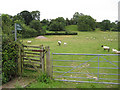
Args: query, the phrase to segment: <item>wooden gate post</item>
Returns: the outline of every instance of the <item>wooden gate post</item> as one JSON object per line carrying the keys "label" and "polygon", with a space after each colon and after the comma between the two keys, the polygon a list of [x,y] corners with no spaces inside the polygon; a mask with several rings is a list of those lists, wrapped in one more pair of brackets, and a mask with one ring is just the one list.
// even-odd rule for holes
{"label": "wooden gate post", "polygon": [[[42,70],[43,74],[45,71],[45,67],[44,56],[43,57],[44,52],[40,52],[40,60],[42,64]],[[40,44],[40,49],[43,50],[44,49],[42,44],[41,46]],[[41,66],[41,65],[40,64],[40,66]]]}
{"label": "wooden gate post", "polygon": [[21,55],[21,49],[19,45],[19,49],[18,58],[18,73],[21,77],[22,71],[22,67],[21,58],[22,60]]}
{"label": "wooden gate post", "polygon": [[21,74],[24,73],[24,66],[23,68],[24,57],[25,53],[24,55],[24,45],[22,45],[21,58]]}
{"label": "wooden gate post", "polygon": [[46,54],[46,72],[48,76],[52,77],[52,68],[50,58],[50,47],[48,45],[46,48],[45,46]]}

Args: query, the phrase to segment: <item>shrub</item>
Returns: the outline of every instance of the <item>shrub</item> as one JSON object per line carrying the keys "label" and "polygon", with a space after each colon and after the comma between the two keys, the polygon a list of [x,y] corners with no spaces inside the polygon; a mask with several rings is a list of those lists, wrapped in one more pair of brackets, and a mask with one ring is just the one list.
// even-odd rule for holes
{"label": "shrub", "polygon": [[77,35],[77,33],[73,33],[68,32],[64,33],[47,33],[44,35]]}
{"label": "shrub", "polygon": [[37,79],[38,82],[47,83],[51,82],[52,81],[48,75],[47,74],[43,74],[43,72]]}
{"label": "shrub", "polygon": [[9,36],[5,35],[3,35],[2,50],[2,83],[5,83],[9,81],[15,77],[16,75],[17,77],[17,72],[18,68],[17,67],[18,53],[18,48],[19,44],[11,39]]}

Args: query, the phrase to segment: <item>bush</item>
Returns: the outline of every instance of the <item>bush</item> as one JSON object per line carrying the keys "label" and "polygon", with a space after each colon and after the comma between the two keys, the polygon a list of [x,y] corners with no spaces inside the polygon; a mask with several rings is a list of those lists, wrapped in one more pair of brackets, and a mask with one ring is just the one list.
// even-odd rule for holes
{"label": "bush", "polygon": [[50,83],[52,81],[48,75],[47,74],[43,74],[43,72],[37,79],[38,82],[46,83]]}
{"label": "bush", "polygon": [[9,81],[15,77],[17,76],[17,72],[18,68],[17,67],[18,53],[18,46],[19,46],[17,42],[13,41],[9,36],[5,35],[3,35],[2,50],[2,83],[5,83]]}
{"label": "bush", "polygon": [[44,35],[77,35],[77,33],[71,33],[65,32],[67,33],[47,33]]}

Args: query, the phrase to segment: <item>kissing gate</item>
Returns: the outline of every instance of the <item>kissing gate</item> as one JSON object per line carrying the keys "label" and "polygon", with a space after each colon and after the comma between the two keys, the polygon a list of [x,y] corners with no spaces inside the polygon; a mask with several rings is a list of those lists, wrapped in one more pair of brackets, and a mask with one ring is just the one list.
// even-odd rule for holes
{"label": "kissing gate", "polygon": [[23,74],[21,73],[24,72],[24,69],[31,70],[35,70],[40,73],[41,72],[45,73],[45,72],[50,76],[51,76],[50,63],[50,51],[49,46],[48,46],[44,48],[43,45],[37,46],[29,46],[23,45],[22,51],[19,47],[19,52],[18,67],[18,71],[19,75]]}
{"label": "kissing gate", "polygon": [[[120,84],[119,82],[120,80],[118,77],[120,74],[118,71],[119,69],[120,71],[120,67],[118,67],[118,63],[120,63],[117,56],[120,56],[120,55],[116,54],[81,54],[65,53],[52,53],[52,57],[53,77],[56,79],[54,80],[63,81],[74,82],[91,83],[95,83],[112,84]],[[67,60],[66,58],[67,56]]]}

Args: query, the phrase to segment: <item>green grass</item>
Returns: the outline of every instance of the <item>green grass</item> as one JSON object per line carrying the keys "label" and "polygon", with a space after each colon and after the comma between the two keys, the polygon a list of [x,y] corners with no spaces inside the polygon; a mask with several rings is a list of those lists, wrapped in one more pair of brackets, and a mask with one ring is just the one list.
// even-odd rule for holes
{"label": "green grass", "polygon": [[[52,57],[52,53],[72,53],[97,54],[113,54],[113,53],[110,49],[110,52],[106,51],[105,52],[101,46],[102,45],[106,45],[110,47],[111,49],[113,48],[118,49],[118,33],[116,32],[104,32],[97,30],[99,31],[91,32],[78,32],[78,35],[65,35],[59,36],[61,35],[48,36],[44,36],[47,38],[45,39],[38,39],[32,38],[24,39],[23,42],[26,45],[33,45],[37,46],[42,44],[45,46],[50,46],[50,53]],[[54,81],[51,83],[47,83],[49,84],[39,82],[33,83],[28,87],[30,88],[117,88],[117,85],[99,84],[84,83],[80,83],[64,82]],[[91,56],[71,56],[65,55],[67,56],[55,55],[54,54],[53,59],[62,60],[88,60],[93,57]],[[69,66],[76,66],[80,64],[81,63],[61,62],[53,62],[54,65]],[[80,70],[81,70],[81,72],[87,73],[87,71],[97,73],[98,70],[96,69],[78,69],[78,68],[74,70],[77,72]],[[100,72],[103,73],[118,73],[114,70],[112,70],[106,69],[108,70],[101,69]],[[117,56],[107,56],[109,57],[104,57],[108,60],[113,61],[118,61]],[[53,68],[54,71],[67,71],[73,68]],[[100,63],[101,68],[102,67],[107,66],[105,67],[113,66],[109,63]],[[96,63],[90,63],[90,62],[86,64],[90,64],[91,67],[96,66],[96,68],[98,64]],[[62,45],[60,46],[58,46],[57,41],[60,40],[62,41]],[[32,42],[31,44],[27,44],[27,40],[31,40]],[[108,78],[104,75],[100,75],[100,78]],[[67,44],[65,47],[63,44],[65,41]],[[55,76],[61,74],[55,73],[54,73]],[[73,25],[73,30],[77,27]],[[105,60],[100,58],[100,61],[105,61]],[[67,74],[64,76],[69,76],[72,74]],[[71,27],[71,26],[67,27],[66,27],[69,31],[69,27]],[[109,39],[112,39],[112,41],[109,41]],[[68,78],[62,78],[65,79],[70,79]],[[117,65],[119,64],[115,63],[113,63]],[[86,77],[86,75],[82,75],[85,77]],[[78,76],[78,77],[80,76],[76,75],[74,76]],[[97,75],[92,75],[95,76]],[[112,76],[107,76],[110,77]],[[113,75],[112,78],[114,77]],[[97,58],[96,60],[98,60]],[[116,76],[115,78],[117,78]],[[82,80],[84,80],[83,78]],[[94,81],[93,79],[92,81]],[[102,79],[101,81],[103,81]],[[73,77],[73,74],[72,75]]]}
{"label": "green grass", "polygon": [[[117,88],[116,87],[116,85],[110,85],[100,84],[96,84],[92,83],[92,84],[83,83],[79,83],[65,82],[53,81],[53,82],[46,84],[47,83],[38,82],[33,83],[35,84],[28,85],[30,86],[26,88]],[[103,89],[101,89],[101,90],[102,90]]]}
{"label": "green grass", "polygon": [[78,31],[77,25],[69,25],[65,27],[65,30],[70,31]]}

